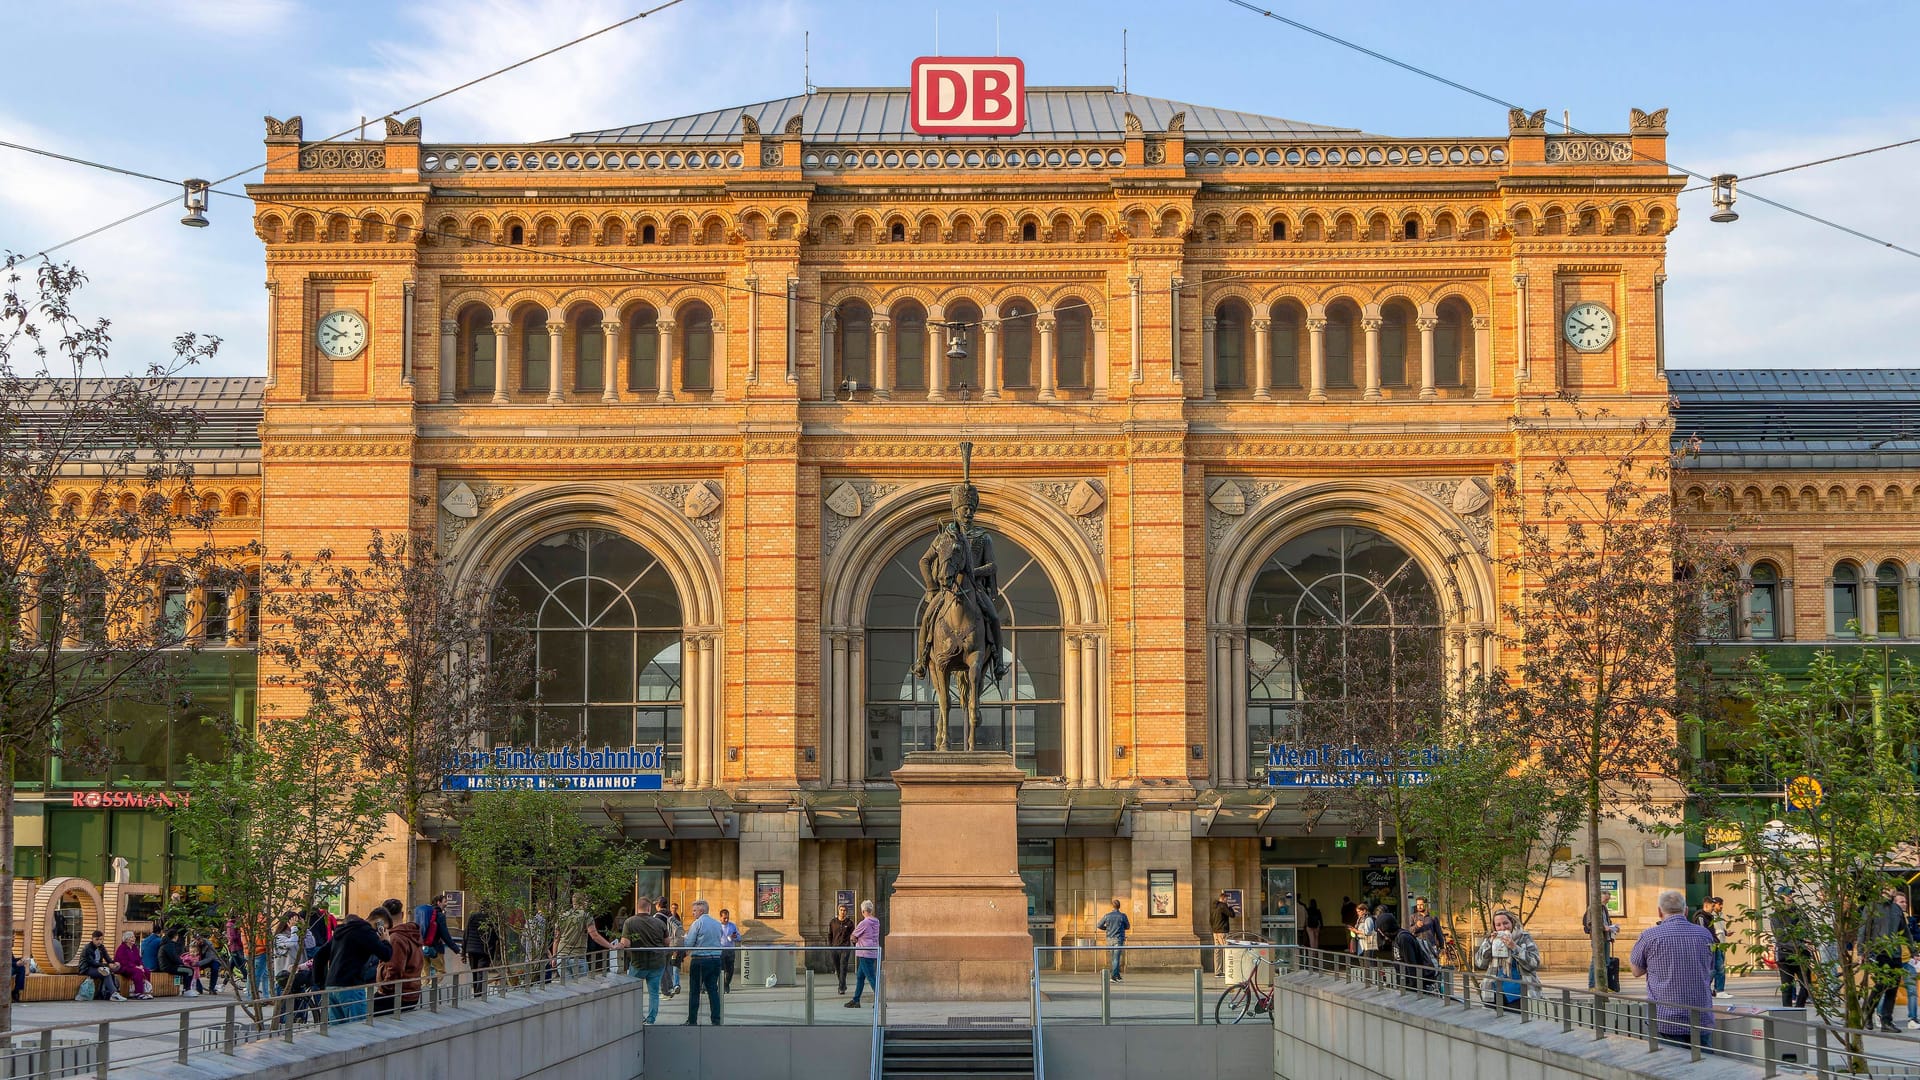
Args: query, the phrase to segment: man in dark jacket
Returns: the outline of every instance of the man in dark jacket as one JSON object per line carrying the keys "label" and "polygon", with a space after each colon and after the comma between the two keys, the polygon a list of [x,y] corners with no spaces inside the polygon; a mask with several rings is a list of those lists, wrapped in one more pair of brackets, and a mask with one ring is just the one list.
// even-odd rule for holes
{"label": "man in dark jacket", "polygon": [[1902,945],[1906,936],[1906,913],[1894,902],[1895,886],[1889,884],[1883,891],[1880,899],[1866,914],[1860,933],[1860,944],[1874,968],[1874,1003],[1882,1031],[1893,1032],[1900,1030],[1893,1023],[1893,1009],[1901,981]]}
{"label": "man in dark jacket", "polygon": [[851,938],[855,923],[850,917],[848,905],[838,905],[836,917],[827,924],[827,945],[836,949],[832,954],[834,970],[837,978],[839,993],[844,996],[847,992],[847,977],[852,963]]}
{"label": "man in dark jacket", "polygon": [[618,945],[626,952],[628,975],[646,983],[649,997],[647,1024],[656,1023],[661,993],[661,981],[666,964],[667,929],[665,923],[655,917],[653,903],[644,897],[639,899],[636,913],[625,920]]}
{"label": "man in dark jacket", "polygon": [[183,931],[174,928],[166,933],[157,952],[157,972],[168,975],[174,979],[181,996],[186,997],[198,996],[198,991],[193,987],[192,972],[186,967],[183,940]]}
{"label": "man in dark jacket", "polygon": [[1807,1004],[1809,991],[1808,977],[1814,956],[1809,929],[1804,915],[1793,902],[1794,895],[1791,889],[1783,887],[1777,890],[1775,905],[1770,920],[1770,932],[1773,939],[1774,961],[1779,974],[1783,1008],[1801,1008]]}
{"label": "man in dark jacket", "polygon": [[[1210,928],[1215,945],[1224,946],[1232,919],[1239,914],[1230,901],[1229,891],[1222,890],[1213,905],[1210,917]],[[1220,951],[1214,955],[1216,974],[1223,981],[1226,977],[1224,952]]]}
{"label": "man in dark jacket", "polygon": [[484,907],[470,914],[465,921],[463,952],[472,974],[474,990],[477,995],[484,995],[485,989],[486,969],[491,966],[495,958],[501,956],[501,945],[497,928],[491,913]]}
{"label": "man in dark jacket", "polygon": [[329,1017],[332,1023],[345,1023],[364,1019],[367,1014],[366,984],[370,981],[368,969],[371,962],[392,960],[393,951],[382,932],[376,931],[372,924],[356,915],[350,915],[337,928],[328,942],[317,950],[314,960],[315,984],[329,990]]}
{"label": "man in dark jacket", "polygon": [[407,913],[402,901],[390,898],[382,905],[391,921],[384,937],[392,954],[378,968],[376,980],[384,985],[376,987],[374,1013],[394,1013],[417,1006],[421,985],[420,978],[425,966],[421,925],[410,919],[402,919]]}

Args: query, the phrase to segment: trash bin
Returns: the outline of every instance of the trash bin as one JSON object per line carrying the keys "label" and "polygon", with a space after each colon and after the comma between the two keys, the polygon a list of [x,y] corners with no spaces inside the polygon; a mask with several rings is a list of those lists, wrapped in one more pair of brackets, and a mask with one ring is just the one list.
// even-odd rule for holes
{"label": "trash bin", "polygon": [[1266,939],[1256,934],[1245,933],[1228,935],[1227,947],[1224,951],[1225,977],[1229,983],[1245,980],[1257,966],[1257,959],[1265,950],[1253,946],[1264,946],[1269,944]]}
{"label": "trash bin", "polygon": [[800,947],[788,945],[756,946],[741,949],[739,956],[739,981],[750,987],[765,987],[770,977],[776,986],[793,986],[797,981]]}
{"label": "trash bin", "polygon": [[1779,1007],[1742,1007],[1729,1010],[1733,1015],[1723,1013],[1716,1018],[1716,1049],[1755,1063],[1761,1061],[1765,1037],[1763,1020],[1771,1017],[1774,1045],[1773,1060],[1780,1063],[1800,1065],[1808,1063],[1812,1055],[1808,1048],[1813,1036],[1804,1009]]}

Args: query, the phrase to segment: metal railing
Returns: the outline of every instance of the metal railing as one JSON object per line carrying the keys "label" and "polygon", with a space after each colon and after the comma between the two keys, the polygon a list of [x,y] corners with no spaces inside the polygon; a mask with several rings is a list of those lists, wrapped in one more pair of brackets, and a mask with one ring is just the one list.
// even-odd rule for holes
{"label": "metal railing", "polygon": [[361,986],[307,990],[289,994],[191,1004],[170,1012],[17,1028],[0,1035],[0,1075],[44,1079],[92,1075],[105,1078],[112,1069],[166,1062],[187,1066],[196,1054],[234,1055],[241,1046],[268,1041],[295,1043],[302,1034],[327,1036],[333,1028],[352,1023],[377,1024],[410,1014],[456,1010],[473,1002],[567,986],[584,978],[608,980],[611,953],[601,952],[572,963],[538,960],[459,973],[379,981]]}
{"label": "metal railing", "polygon": [[[1230,979],[1208,991],[1200,955],[1213,953],[1215,970],[1226,970],[1228,954],[1239,951],[1241,974],[1251,969],[1256,985],[1270,992],[1292,979],[1336,980],[1359,989],[1427,999],[1466,1012],[1483,1008],[1513,1019],[1518,1026],[1557,1025],[1561,1032],[1588,1031],[1594,1040],[1625,1039],[1644,1044],[1649,1053],[1686,1054],[1692,1062],[1709,1055],[1754,1064],[1769,1078],[1785,1070],[1811,1073],[1823,1080],[1853,1072],[1920,1078],[1920,1043],[1911,1038],[1830,1024],[1805,1008],[1661,1005],[1644,996],[1555,985],[1534,985],[1519,979],[1518,994],[1509,1000],[1500,981],[1483,971],[1402,963],[1352,954],[1257,942],[1231,942],[1225,945],[1036,946],[1030,980],[1035,1080],[1045,1078],[1044,1029],[1047,1023],[1115,1024],[1116,991],[1105,964],[1095,976],[1061,971],[1047,962],[1052,954],[1087,952],[1109,956],[1117,947],[1130,979],[1139,967],[1147,983],[1127,999],[1134,1009],[1118,1023],[1229,1023],[1221,1006],[1247,979]],[[1098,979],[1098,1011],[1073,1012],[1071,985],[1092,978]],[[1266,1011],[1257,1022],[1273,1024],[1274,1016]],[[1049,979],[1057,987],[1051,995],[1044,990]],[[1193,975],[1189,999],[1184,976]],[[1178,960],[1181,953],[1195,958],[1190,964]]]}

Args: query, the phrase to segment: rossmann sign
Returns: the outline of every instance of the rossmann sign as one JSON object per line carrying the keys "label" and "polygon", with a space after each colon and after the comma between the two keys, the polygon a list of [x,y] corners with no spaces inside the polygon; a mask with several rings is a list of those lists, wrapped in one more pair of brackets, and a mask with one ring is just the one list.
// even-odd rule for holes
{"label": "rossmann sign", "polygon": [[1019,58],[991,57],[920,57],[912,63],[910,89],[910,123],[915,133],[931,136],[979,135],[994,136],[1016,135],[1025,129],[1025,66]]}

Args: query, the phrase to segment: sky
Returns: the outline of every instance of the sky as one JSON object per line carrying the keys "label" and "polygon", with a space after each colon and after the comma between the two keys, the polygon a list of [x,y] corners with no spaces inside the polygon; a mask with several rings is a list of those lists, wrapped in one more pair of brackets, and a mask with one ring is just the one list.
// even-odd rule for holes
{"label": "sky", "polygon": [[[936,52],[959,56],[998,52],[1023,57],[1031,86],[1118,83],[1124,27],[1132,92],[1398,136],[1504,136],[1506,109],[1298,31],[1221,0],[855,3],[820,0],[684,0],[678,6],[420,109],[426,142],[535,140],[786,96],[803,90],[803,33],[811,32],[811,79],[816,86],[904,85],[912,58]],[[36,5],[6,4],[8,76],[0,96],[0,137],[166,177],[222,177],[263,160],[263,116],[303,115],[308,139],[340,131],[648,7],[658,0],[78,0]],[[1484,91],[1594,131],[1624,131],[1629,108],[1669,108],[1669,159],[1698,173],[1751,173],[1920,136],[1920,89],[1910,45],[1920,34],[1920,4],[1589,2],[1264,2],[1291,17]],[[1668,361],[1671,366],[1822,367],[1920,365],[1910,326],[1920,319],[1920,261],[1743,198],[1738,223],[1712,224],[1705,192],[1686,195],[1668,253]],[[265,332],[264,262],[245,201],[214,196],[208,229],[183,228],[176,204],[57,251],[89,274],[80,309],[112,320],[114,371],[135,371],[167,356],[176,334],[217,334],[225,344],[196,374],[261,374]],[[35,253],[169,197],[168,187],[0,148],[0,250]],[[1920,145],[1752,182],[1750,190],[1920,251]]]}

